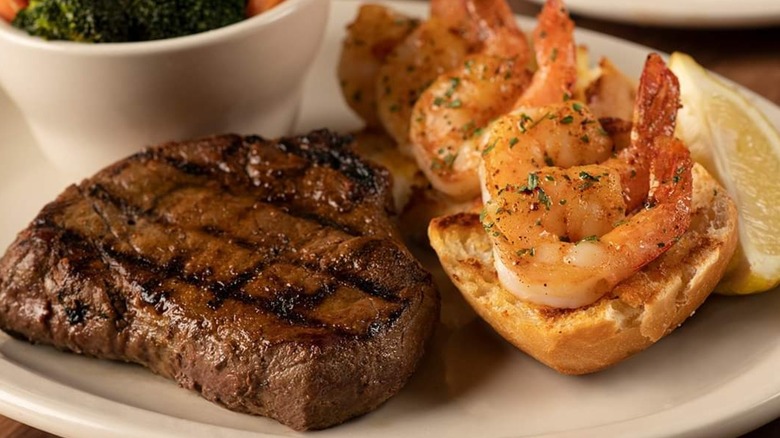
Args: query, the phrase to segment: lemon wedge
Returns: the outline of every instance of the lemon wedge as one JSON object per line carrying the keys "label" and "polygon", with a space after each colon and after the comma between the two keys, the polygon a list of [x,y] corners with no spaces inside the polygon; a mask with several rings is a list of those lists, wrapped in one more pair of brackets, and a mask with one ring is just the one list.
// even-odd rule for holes
{"label": "lemon wedge", "polygon": [[681,53],[673,53],[668,67],[679,77],[683,109],[678,114],[676,135],[686,142],[694,159],[700,163],[719,180],[736,202],[739,214],[739,245],[728,271],[715,290],[722,294],[750,294],[774,289],[780,282],[780,182],[780,135],[775,127],[754,105],[732,88],[709,73],[688,55]]}

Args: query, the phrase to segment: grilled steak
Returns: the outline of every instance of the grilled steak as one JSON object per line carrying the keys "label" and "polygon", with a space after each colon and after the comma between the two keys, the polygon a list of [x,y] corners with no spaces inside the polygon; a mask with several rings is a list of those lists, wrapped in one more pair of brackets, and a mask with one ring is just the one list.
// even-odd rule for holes
{"label": "grilled steak", "polygon": [[307,136],[270,141],[255,137],[223,136],[151,148],[117,163],[77,185],[71,186],[45,207],[0,260],[0,328],[18,338],[100,358],[138,363],[229,409],[271,417],[298,430],[328,427],[374,409],[399,390],[413,372],[437,317],[438,297],[430,277],[400,243],[390,216],[393,210],[387,171],[364,162],[346,150],[347,139],[321,130]]}

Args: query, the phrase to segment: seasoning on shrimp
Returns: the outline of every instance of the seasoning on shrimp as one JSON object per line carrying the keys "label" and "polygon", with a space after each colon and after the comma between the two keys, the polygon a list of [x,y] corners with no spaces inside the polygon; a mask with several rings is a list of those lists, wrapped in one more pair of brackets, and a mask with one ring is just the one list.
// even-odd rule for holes
{"label": "seasoning on shrimp", "polygon": [[[559,0],[551,0],[544,6],[534,37],[535,56],[539,69],[532,75],[527,66],[531,57],[529,48],[504,0],[465,0],[458,2],[439,2],[440,6],[448,5],[449,16],[463,16],[462,21],[478,22],[484,29],[484,42],[481,50],[468,56],[464,63],[441,75],[424,91],[414,105],[409,137],[414,155],[420,167],[436,189],[456,198],[465,199],[478,196],[480,190],[478,172],[480,155],[487,155],[496,145],[486,142],[482,134],[487,126],[498,117],[511,111],[519,105],[532,106],[561,101],[564,95],[571,95],[576,81],[575,50],[573,38],[573,24]],[[450,168],[429,165],[442,157],[437,152],[444,143],[457,152],[457,159]],[[522,133],[531,128],[548,116],[533,118],[527,116],[520,121]],[[463,4],[479,13],[464,16]],[[470,135],[458,127],[467,126],[475,128]]]}
{"label": "seasoning on shrimp", "polygon": [[[482,158],[480,173],[485,210],[482,223],[492,223],[490,232],[498,278],[504,288],[525,300],[555,307],[577,308],[592,303],[666,251],[687,229],[690,223],[691,173],[692,161],[685,146],[673,137],[675,116],[679,103],[679,90],[676,79],[657,55],[650,55],[641,78],[635,106],[630,145],[615,152],[611,137],[597,135],[602,128],[583,104],[558,103],[544,107],[522,108],[495,121],[485,134],[486,141],[495,141],[495,148]],[[521,121],[549,113],[555,115],[521,131]],[[519,180],[527,181],[521,190],[499,190]],[[534,257],[527,257],[527,248],[534,248]],[[547,164],[547,157],[554,158],[555,166]]]}

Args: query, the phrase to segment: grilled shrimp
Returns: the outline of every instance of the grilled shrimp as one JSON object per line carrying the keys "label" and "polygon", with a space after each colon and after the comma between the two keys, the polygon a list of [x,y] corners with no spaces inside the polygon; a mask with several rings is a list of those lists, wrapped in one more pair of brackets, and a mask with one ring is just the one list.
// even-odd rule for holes
{"label": "grilled shrimp", "polygon": [[573,36],[574,24],[563,4],[560,0],[547,0],[538,18],[538,23],[533,35],[536,61],[538,67],[528,88],[523,92],[515,106],[540,106],[564,101],[572,98],[577,79],[577,51]]}
{"label": "grilled shrimp", "polygon": [[673,136],[676,112],[679,106],[679,89],[676,78],[657,55],[650,55],[640,80],[630,144],[622,150],[615,151],[611,139],[584,105],[573,101],[509,114],[493,124],[486,134],[487,142],[480,171],[484,204],[482,222],[492,241],[499,281],[507,290],[528,301],[556,307],[576,308],[592,303],[666,251],[690,226],[691,174],[692,161],[685,146]]}
{"label": "grilled shrimp", "polygon": [[[422,24],[400,44],[396,47],[380,70],[377,84],[378,112],[383,125],[399,145],[402,152],[412,155],[409,145],[410,122],[414,105],[423,93],[443,74],[471,63],[466,57],[477,53],[506,58],[514,58],[517,65],[526,66],[528,47],[524,36],[517,27],[512,12],[504,0],[431,0],[431,18]],[[449,79],[439,79],[436,89],[441,88],[441,82]]]}
{"label": "grilled shrimp", "polygon": [[365,121],[368,127],[382,127],[377,112],[376,85],[378,72],[388,56],[419,24],[418,20],[408,17],[382,5],[367,4],[360,7],[356,20],[347,27],[347,35],[343,43],[338,68],[338,76],[344,97],[348,104],[359,117]]}
{"label": "grilled shrimp", "polygon": [[481,151],[485,145],[481,134],[490,122],[520,105],[536,106],[560,102],[571,98],[576,80],[576,50],[573,39],[573,24],[559,0],[548,0],[539,17],[539,23],[533,35],[537,70],[532,77],[528,70],[529,51],[524,39],[505,3],[501,0],[502,10],[501,19],[494,19],[494,25],[487,27],[494,33],[485,40],[484,51],[467,57],[463,64],[438,77],[423,93],[412,110],[410,137],[413,152],[418,164],[436,189],[453,197],[463,199],[479,195],[478,171]]}

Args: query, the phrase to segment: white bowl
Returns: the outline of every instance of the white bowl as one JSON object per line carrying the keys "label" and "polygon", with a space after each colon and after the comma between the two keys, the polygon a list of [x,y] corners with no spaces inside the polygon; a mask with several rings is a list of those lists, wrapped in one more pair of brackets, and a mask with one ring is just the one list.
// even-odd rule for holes
{"label": "white bowl", "polygon": [[30,36],[0,19],[0,84],[22,112],[45,155],[59,168],[71,174],[83,176],[148,145],[226,132],[274,137],[288,133],[294,124],[300,102],[303,79],[319,48],[328,18],[330,0],[287,0],[271,10],[227,27],[185,37],[145,42],[95,44],[45,40]]}

